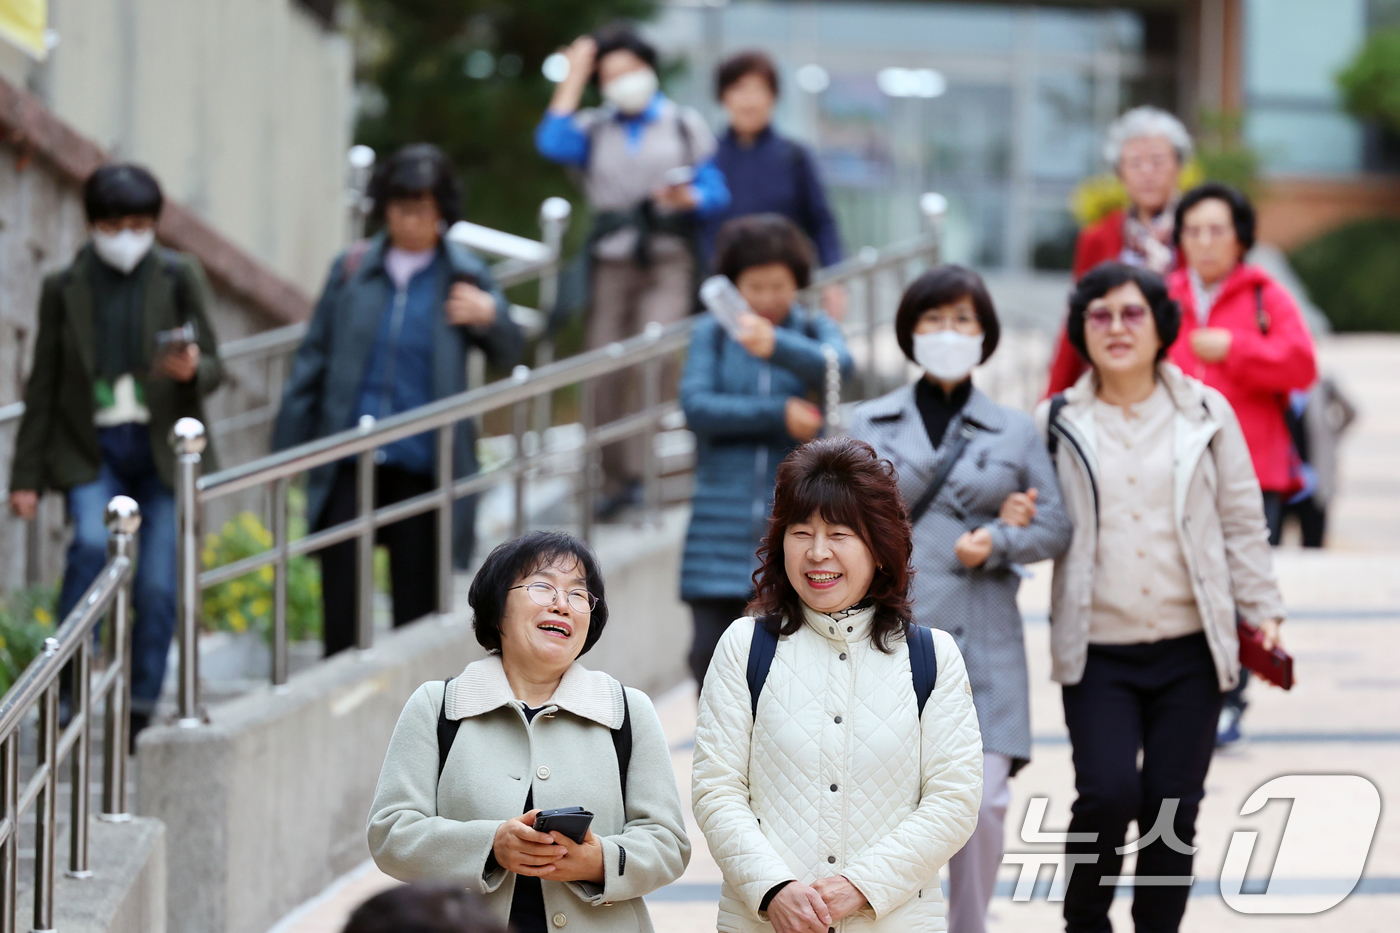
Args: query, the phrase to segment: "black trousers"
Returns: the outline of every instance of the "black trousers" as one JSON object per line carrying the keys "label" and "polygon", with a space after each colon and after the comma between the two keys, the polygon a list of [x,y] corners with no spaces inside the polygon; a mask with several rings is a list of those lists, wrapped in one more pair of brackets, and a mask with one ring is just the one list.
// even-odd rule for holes
{"label": "black trousers", "polygon": [[[1078,684],[1063,687],[1063,705],[1071,742],[1077,794],[1068,832],[1098,833],[1096,842],[1066,843],[1066,854],[1095,854],[1097,862],[1074,866],[1063,904],[1067,933],[1113,933],[1108,914],[1116,888],[1099,884],[1102,876],[1120,876],[1123,857],[1114,850],[1124,845],[1128,824],[1136,819],[1141,837],[1152,831],[1165,800],[1178,800],[1172,827],[1176,839],[1188,846],[1194,845],[1195,823],[1213,750],[1222,696],[1205,636],[1201,633],[1158,642],[1123,645],[1090,645],[1084,675]],[[1135,889],[1132,913],[1137,933],[1176,933],[1186,908],[1190,886],[1142,886]],[[1136,876],[1191,876],[1193,856],[1174,851],[1160,837],[1137,852]]]}
{"label": "black trousers", "polygon": [[[437,515],[432,512],[405,519],[377,530],[376,541],[388,548],[394,624],[396,628],[437,610]],[[358,604],[357,541],[351,540],[321,549],[324,653],[327,657],[354,645]],[[392,504],[435,489],[434,478],[383,465],[375,469],[375,491],[376,507]],[[355,519],[356,510],[356,470],[354,464],[342,465],[335,477],[320,526],[327,527]]]}
{"label": "black trousers", "polygon": [[1320,548],[1324,546],[1327,516],[1325,507],[1319,505],[1312,495],[1295,503],[1288,503],[1283,506],[1283,522],[1290,516],[1297,518],[1300,527],[1303,548]]}
{"label": "black trousers", "polygon": [[701,598],[686,600],[693,614],[693,638],[688,660],[691,671],[697,685],[703,685],[705,676],[720,638],[733,621],[746,615],[748,597],[740,598]]}

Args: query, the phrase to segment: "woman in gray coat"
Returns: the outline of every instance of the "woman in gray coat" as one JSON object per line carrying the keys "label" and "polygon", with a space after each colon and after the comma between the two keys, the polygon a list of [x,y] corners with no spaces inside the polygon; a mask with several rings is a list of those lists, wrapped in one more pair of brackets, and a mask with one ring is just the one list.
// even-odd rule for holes
{"label": "woman in gray coat", "polygon": [[981,933],[1002,855],[1003,824],[1009,801],[1008,778],[1030,758],[1028,676],[1017,595],[1024,564],[1055,557],[1069,545],[1071,531],[1048,454],[1029,414],[999,405],[971,385],[971,370],[994,352],[1000,332],[995,310],[980,276],[960,266],[944,265],[922,275],[904,294],[895,321],[897,341],[907,356],[925,370],[923,379],[858,407],[849,430],[894,464],[914,529],[913,610],[917,623],[952,633],[965,659],[982,734],[985,782],[977,829],[964,848],[949,861],[950,887],[949,933]]}
{"label": "woman in gray coat", "polygon": [[[474,580],[469,594],[477,640],[491,653],[449,681],[422,684],[405,705],[387,751],[368,823],[368,843],[377,867],[398,880],[450,882],[482,894],[490,911],[516,933],[539,933],[564,927],[582,933],[649,933],[653,929],[642,897],[678,879],[691,855],[670,754],[660,721],[647,695],[576,662],[600,637],[609,615],[596,557],[586,544],[567,534],[541,531],[504,543],[491,552]],[[591,825],[547,825],[541,811],[580,807],[590,812]]]}

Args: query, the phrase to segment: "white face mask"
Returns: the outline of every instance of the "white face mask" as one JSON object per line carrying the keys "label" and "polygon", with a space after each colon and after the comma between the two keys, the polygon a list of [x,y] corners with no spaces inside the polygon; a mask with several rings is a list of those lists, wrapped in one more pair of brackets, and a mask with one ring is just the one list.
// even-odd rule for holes
{"label": "white face mask", "polygon": [[640,114],[650,104],[658,89],[658,79],[656,73],[649,68],[642,68],[627,73],[615,78],[602,87],[601,92],[604,100],[616,107],[620,112],[630,115]]}
{"label": "white face mask", "polygon": [[153,247],[155,240],[154,230],[137,231],[125,228],[115,234],[94,230],[92,234],[92,243],[99,258],[109,266],[125,274],[129,274],[140,262]]}
{"label": "white face mask", "polygon": [[974,367],[982,361],[983,335],[971,336],[947,329],[934,332],[913,335],[915,361],[934,377],[947,382],[960,381],[969,375]]}

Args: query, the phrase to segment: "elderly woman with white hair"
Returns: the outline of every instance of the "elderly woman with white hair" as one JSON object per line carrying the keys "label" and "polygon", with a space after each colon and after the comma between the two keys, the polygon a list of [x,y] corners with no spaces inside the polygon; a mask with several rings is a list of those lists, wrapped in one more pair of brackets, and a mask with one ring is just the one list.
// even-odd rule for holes
{"label": "elderly woman with white hair", "polygon": [[[1154,106],[1139,106],[1124,113],[1108,127],[1103,155],[1121,180],[1128,196],[1129,206],[1114,211],[1080,231],[1076,244],[1072,269],[1076,281],[1101,262],[1118,261],[1166,275],[1179,263],[1173,243],[1174,211],[1180,196],[1180,175],[1193,152],[1193,142],[1179,118]],[[1066,331],[1062,328],[1049,375],[1048,396],[1072,386],[1089,365],[1069,343]]]}

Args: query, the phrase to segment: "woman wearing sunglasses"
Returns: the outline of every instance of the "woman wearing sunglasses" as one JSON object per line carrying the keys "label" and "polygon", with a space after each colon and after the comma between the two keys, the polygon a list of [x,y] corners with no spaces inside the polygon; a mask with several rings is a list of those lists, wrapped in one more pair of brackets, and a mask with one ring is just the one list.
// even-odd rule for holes
{"label": "woman wearing sunglasses", "polygon": [[[368,845],[379,868],[403,882],[450,882],[480,894],[495,917],[517,933],[538,933],[567,926],[570,931],[651,931],[644,896],[679,878],[690,855],[670,754],[659,719],[647,696],[575,661],[599,640],[609,616],[596,557],[586,544],[564,533],[535,532],[496,547],[475,576],[469,594],[477,640],[490,653],[447,682],[433,681],[419,687],[403,710],[387,751],[368,824]],[[592,822],[580,841],[536,823],[541,810],[570,807],[591,810]]]}
{"label": "woman wearing sunglasses", "polygon": [[1111,261],[1086,274],[1071,296],[1067,336],[1092,367],[1072,388],[1041,403],[1036,416],[1051,450],[1074,533],[1069,549],[1056,561],[1051,606],[1052,676],[1061,686],[1078,792],[1068,831],[1096,841],[1066,843],[1066,853],[1097,856],[1076,866],[1065,893],[1064,914],[1068,933],[1106,930],[1116,885],[1099,880],[1121,874],[1126,828],[1135,819],[1147,844],[1138,847],[1133,913],[1138,930],[1178,930],[1190,889],[1194,827],[1212,754],[1223,692],[1237,684],[1240,670],[1236,612],[1263,630],[1267,645],[1276,643],[1285,611],[1273,569],[1258,481],[1235,413],[1221,394],[1185,374],[1165,357],[1180,328],[1180,312],[1158,274]]}

